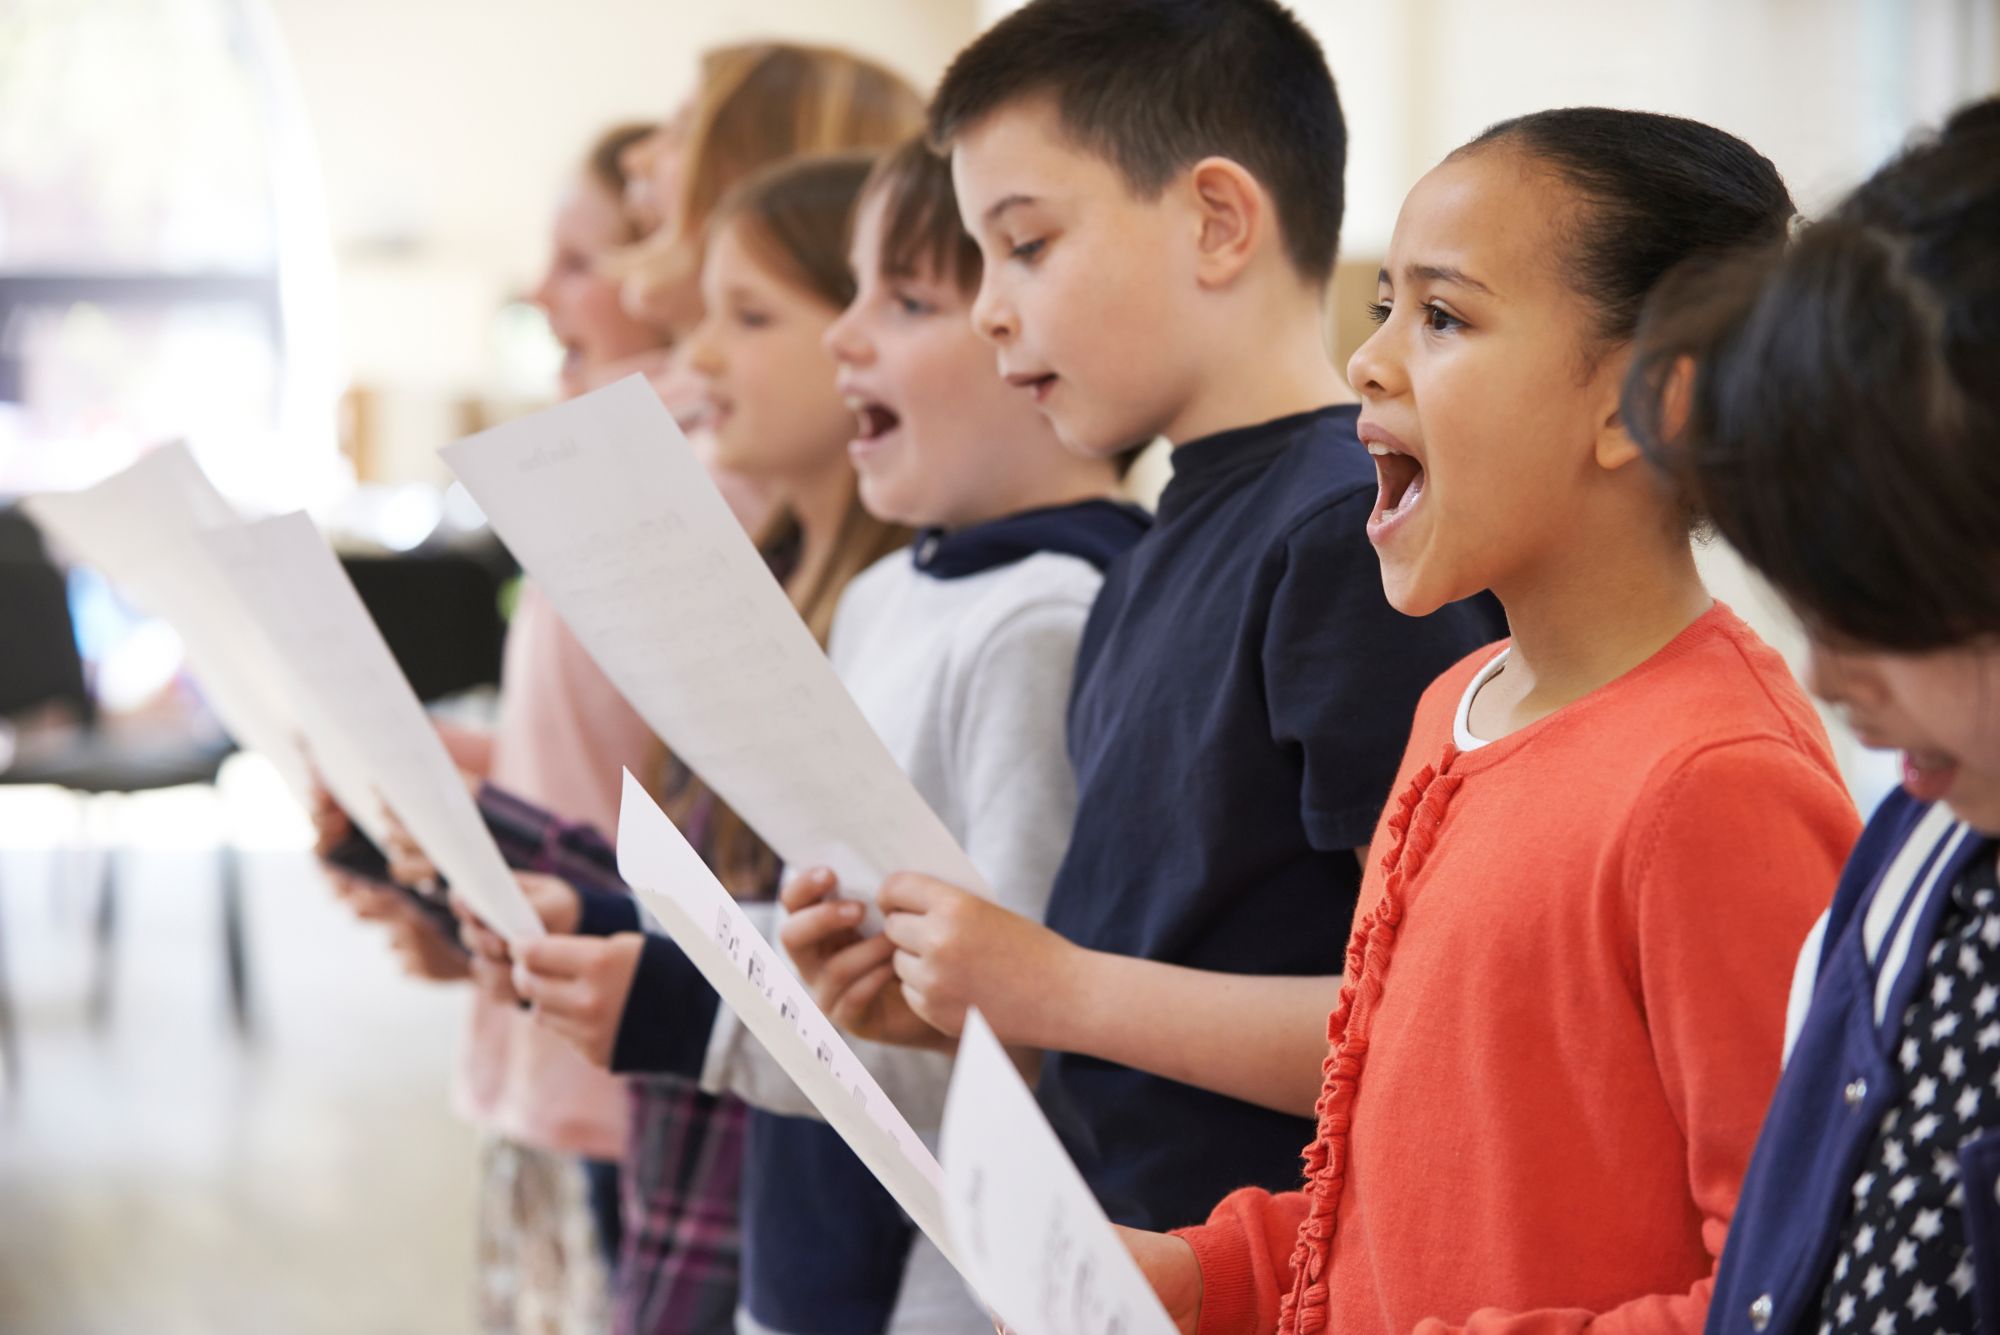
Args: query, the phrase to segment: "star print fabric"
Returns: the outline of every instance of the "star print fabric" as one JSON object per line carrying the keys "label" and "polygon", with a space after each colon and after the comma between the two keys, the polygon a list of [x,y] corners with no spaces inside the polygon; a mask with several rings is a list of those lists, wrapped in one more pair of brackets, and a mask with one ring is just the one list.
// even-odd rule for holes
{"label": "star print fabric", "polygon": [[1885,1115],[1853,1187],[1853,1205],[1821,1304],[1819,1330],[1825,1335],[1851,1331],[1890,1335],[1900,1332],[1971,1332],[1976,1328],[1972,1303],[1973,1265],[1967,1250],[1958,1154],[1962,1144],[2000,1128],[2000,888],[1991,849],[1953,887],[1918,990],[1905,1013],[1896,1057],[1904,1077],[1904,1096]]}

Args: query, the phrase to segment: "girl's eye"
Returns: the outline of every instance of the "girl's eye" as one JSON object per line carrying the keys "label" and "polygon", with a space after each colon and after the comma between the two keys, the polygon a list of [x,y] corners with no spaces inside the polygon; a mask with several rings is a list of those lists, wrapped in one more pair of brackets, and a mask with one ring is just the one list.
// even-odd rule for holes
{"label": "girl's eye", "polygon": [[1425,303],[1424,308],[1426,315],[1426,327],[1433,332],[1444,333],[1464,326],[1464,322],[1434,303]]}
{"label": "girl's eye", "polygon": [[1392,307],[1388,302],[1370,302],[1366,309],[1369,320],[1373,323],[1379,325],[1386,323],[1392,313]]}
{"label": "girl's eye", "polygon": [[1014,245],[1010,252],[1010,258],[1027,263],[1039,257],[1045,245],[1045,239],[1038,239]]}

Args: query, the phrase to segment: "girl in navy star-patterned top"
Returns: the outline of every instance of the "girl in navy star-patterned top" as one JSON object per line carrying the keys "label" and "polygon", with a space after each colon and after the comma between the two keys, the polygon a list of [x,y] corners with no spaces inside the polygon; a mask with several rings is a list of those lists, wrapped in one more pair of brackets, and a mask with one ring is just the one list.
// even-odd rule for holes
{"label": "girl in navy star-patterned top", "polygon": [[1785,1072],[1743,1190],[1711,1307],[1709,1330],[1863,1332],[2000,1330],[2000,680],[2000,99],[1962,109],[1935,138],[1914,146],[1788,245],[1684,278],[1657,300],[1626,407],[1729,538],[1802,615],[1812,641],[1811,684],[1869,744],[1903,751],[1903,788],[1876,814],[1799,966]]}

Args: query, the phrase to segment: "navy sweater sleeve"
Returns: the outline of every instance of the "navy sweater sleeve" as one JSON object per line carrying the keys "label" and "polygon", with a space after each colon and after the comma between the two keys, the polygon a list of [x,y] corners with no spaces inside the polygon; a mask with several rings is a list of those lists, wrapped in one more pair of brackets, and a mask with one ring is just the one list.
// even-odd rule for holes
{"label": "navy sweater sleeve", "polygon": [[637,902],[628,892],[602,889],[573,881],[569,884],[579,897],[579,916],[575,931],[576,935],[601,937],[623,932],[636,932],[643,929]]}
{"label": "navy sweater sleeve", "polygon": [[617,1074],[671,1074],[694,1080],[700,1077],[720,998],[684,953],[669,938],[648,934],[646,938],[614,1042],[610,1068]]}
{"label": "navy sweater sleeve", "polygon": [[1504,624],[1490,598],[1452,604],[1422,618],[1408,618],[1391,607],[1383,591],[1378,561],[1365,532],[1376,495],[1371,488],[1338,498],[1300,521],[1288,536],[1263,643],[1264,679],[1273,739],[1300,753],[1303,769],[1301,815],[1312,846],[1325,852],[1368,846],[1404,752],[1418,699],[1435,678],[1475,648],[1504,634]]}

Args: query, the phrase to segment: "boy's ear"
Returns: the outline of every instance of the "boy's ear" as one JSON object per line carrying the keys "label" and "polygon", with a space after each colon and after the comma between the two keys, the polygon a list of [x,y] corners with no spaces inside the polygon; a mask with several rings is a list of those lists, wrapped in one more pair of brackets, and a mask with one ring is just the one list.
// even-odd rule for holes
{"label": "boy's ear", "polygon": [[1209,157],[1195,164],[1187,179],[1197,223],[1197,276],[1204,286],[1219,287],[1229,284],[1247,265],[1272,224],[1268,198],[1253,176],[1237,162],[1223,157]]}

